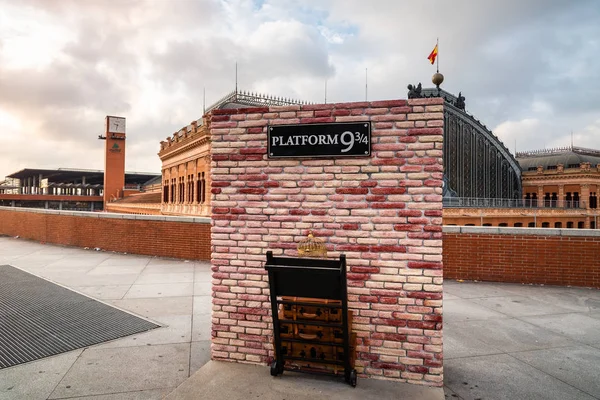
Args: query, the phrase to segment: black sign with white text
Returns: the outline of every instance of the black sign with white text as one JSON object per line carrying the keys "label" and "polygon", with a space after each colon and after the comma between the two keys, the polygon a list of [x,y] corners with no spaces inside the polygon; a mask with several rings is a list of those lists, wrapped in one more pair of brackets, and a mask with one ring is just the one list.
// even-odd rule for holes
{"label": "black sign with white text", "polygon": [[268,141],[268,158],[319,157],[368,157],[371,153],[371,130],[370,122],[364,122],[356,123],[347,123],[307,124],[269,126],[267,131]]}

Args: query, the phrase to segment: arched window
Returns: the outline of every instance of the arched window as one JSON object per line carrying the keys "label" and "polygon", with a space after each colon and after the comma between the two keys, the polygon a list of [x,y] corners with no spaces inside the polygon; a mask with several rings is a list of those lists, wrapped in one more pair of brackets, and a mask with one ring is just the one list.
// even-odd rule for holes
{"label": "arched window", "polygon": [[562,228],[562,222],[555,222],[554,227],[555,228]]}
{"label": "arched window", "polygon": [[515,222],[517,223],[514,223],[514,227],[523,227],[523,223],[519,222]]}
{"label": "arched window", "polygon": [[542,228],[549,228],[550,225],[549,222],[543,222],[542,224]]}
{"label": "arched window", "polygon": [[507,223],[503,222],[504,223],[499,223],[499,225],[497,226],[502,227],[507,227],[508,225]]}
{"label": "arched window", "polygon": [[201,172],[200,174],[199,172],[197,178],[198,202],[202,204],[205,203],[206,199],[206,185],[205,172]]}
{"label": "arched window", "polygon": [[566,228],[567,227],[568,228],[572,228],[574,227],[574,223],[572,221],[568,221],[567,224]]}
{"label": "arched window", "polygon": [[169,201],[169,181],[167,180],[164,181],[163,190],[163,201],[164,203],[168,203]]}

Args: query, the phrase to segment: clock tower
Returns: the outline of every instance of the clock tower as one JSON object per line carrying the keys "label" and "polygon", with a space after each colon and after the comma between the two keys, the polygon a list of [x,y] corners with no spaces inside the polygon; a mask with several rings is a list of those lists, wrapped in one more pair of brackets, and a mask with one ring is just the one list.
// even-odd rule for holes
{"label": "clock tower", "polygon": [[126,128],[126,121],[124,117],[108,116],[105,119],[105,136],[100,135],[98,139],[103,139],[106,141],[105,152],[104,190],[104,204],[122,198],[125,184],[125,150]]}

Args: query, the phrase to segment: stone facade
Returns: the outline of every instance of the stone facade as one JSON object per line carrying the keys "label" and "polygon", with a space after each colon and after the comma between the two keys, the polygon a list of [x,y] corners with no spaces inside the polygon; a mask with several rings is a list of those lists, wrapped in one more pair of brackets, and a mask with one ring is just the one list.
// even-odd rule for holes
{"label": "stone facade", "polygon": [[[225,110],[215,110],[208,116],[211,140],[213,305],[212,359],[267,364],[273,357],[272,334],[267,275],[263,267],[268,249],[276,255],[297,255],[296,246],[311,231],[325,241],[330,257],[348,256],[349,307],[355,312],[352,329],[358,336],[356,369],[364,376],[390,379],[435,386],[442,386],[442,187],[443,99],[421,99]],[[372,154],[371,158],[269,160],[266,153],[267,125],[372,121]]]}
{"label": "stone facade", "polygon": [[208,216],[210,212],[210,138],[206,122],[201,120],[193,122],[162,142],[159,156],[162,162],[162,175],[163,179],[162,200],[160,210],[162,214],[171,215],[189,215]]}
{"label": "stone facade", "polygon": [[[524,160],[525,168],[521,175],[522,179],[523,196],[516,207],[511,201],[501,207],[448,207],[444,209],[443,217],[445,225],[489,226],[598,229],[599,216],[598,203],[598,194],[600,187],[600,152],[596,150],[571,147],[572,148],[541,150],[533,152],[527,158],[521,153],[520,163]],[[577,157],[581,152],[593,162],[580,161]]]}

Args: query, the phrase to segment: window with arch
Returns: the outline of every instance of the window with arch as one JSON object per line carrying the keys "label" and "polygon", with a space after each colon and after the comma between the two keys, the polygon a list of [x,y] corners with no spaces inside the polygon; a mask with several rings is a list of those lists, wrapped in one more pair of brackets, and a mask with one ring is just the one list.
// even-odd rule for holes
{"label": "window with arch", "polygon": [[165,179],[163,186],[163,202],[165,203],[169,202],[169,180],[167,179]]}
{"label": "window with arch", "polygon": [[202,173],[198,173],[197,180],[198,203],[202,204],[206,202],[206,185],[205,172],[200,172]]}

